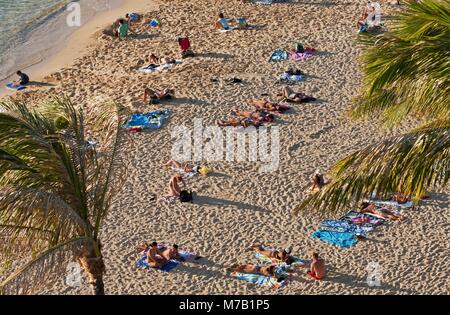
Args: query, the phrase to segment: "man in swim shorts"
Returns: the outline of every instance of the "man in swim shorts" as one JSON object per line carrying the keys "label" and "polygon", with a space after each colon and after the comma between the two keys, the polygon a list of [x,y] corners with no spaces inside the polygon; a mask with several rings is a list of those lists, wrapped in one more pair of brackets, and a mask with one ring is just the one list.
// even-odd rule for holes
{"label": "man in swim shorts", "polygon": [[168,261],[164,256],[162,252],[158,249],[158,246],[156,240],[149,245],[151,246],[147,252],[147,263],[151,266],[153,267],[160,268]]}
{"label": "man in swim shorts", "polygon": [[315,280],[319,280],[323,279],[326,275],[326,267],[324,259],[320,258],[318,253],[314,252],[312,255],[313,259],[310,266],[310,270],[306,272],[311,278]]}

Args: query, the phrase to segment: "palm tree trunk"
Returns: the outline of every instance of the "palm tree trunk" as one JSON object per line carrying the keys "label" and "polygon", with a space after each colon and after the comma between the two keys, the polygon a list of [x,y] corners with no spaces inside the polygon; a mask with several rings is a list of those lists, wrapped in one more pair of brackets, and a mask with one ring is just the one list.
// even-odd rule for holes
{"label": "palm tree trunk", "polygon": [[87,250],[80,258],[80,264],[87,274],[89,279],[89,284],[91,285],[92,291],[94,295],[104,295],[104,290],[103,275],[105,271],[105,267],[103,259],[101,254],[97,256],[93,247]]}

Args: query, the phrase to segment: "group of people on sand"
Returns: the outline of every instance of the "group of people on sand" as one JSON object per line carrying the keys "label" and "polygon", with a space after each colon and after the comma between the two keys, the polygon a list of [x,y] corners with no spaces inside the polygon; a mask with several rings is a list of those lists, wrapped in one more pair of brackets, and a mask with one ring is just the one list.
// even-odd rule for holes
{"label": "group of people on sand", "polygon": [[137,248],[141,253],[147,256],[147,262],[149,266],[157,268],[162,268],[168,261],[173,260],[184,261],[184,258],[180,254],[178,245],[175,244],[170,247],[159,247],[157,242],[155,241],[149,244],[147,242]]}
{"label": "group of people on sand", "polygon": [[233,110],[231,113],[239,117],[237,117],[224,120],[218,120],[217,123],[220,126],[229,126],[246,128],[252,126],[257,128],[267,123],[273,122],[275,118],[274,113],[281,114],[288,110],[291,107],[282,102],[291,102],[300,103],[313,101],[317,100],[313,97],[309,96],[302,92],[295,92],[289,87],[284,87],[281,92],[276,95],[281,96],[283,101],[279,103],[274,103],[264,100],[251,100],[247,101],[248,105],[255,107],[255,111],[241,111]]}
{"label": "group of people on sand", "polygon": [[[280,264],[273,263],[273,264],[266,266],[262,266],[253,264],[235,265],[228,269],[232,272],[236,272],[252,274],[257,274],[278,279],[283,278],[284,275],[277,273]],[[281,262],[290,267],[295,260],[293,256],[291,256],[291,248],[283,249],[282,251],[265,249],[260,245],[255,245],[251,249],[269,258],[272,258]],[[319,257],[319,255],[316,251],[312,253],[312,259],[309,268],[306,273],[311,279],[317,280],[321,280],[325,278],[327,271],[325,260]]]}
{"label": "group of people on sand", "polygon": [[219,30],[243,29],[247,28],[248,24],[245,18],[241,17],[234,19],[236,20],[231,20],[225,17],[223,13],[219,13],[218,15],[218,19],[214,22],[214,27]]}

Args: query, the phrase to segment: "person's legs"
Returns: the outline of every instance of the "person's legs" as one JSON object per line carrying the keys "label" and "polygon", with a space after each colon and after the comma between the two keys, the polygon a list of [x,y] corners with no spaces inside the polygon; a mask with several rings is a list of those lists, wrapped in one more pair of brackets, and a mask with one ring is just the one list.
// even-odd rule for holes
{"label": "person's legs", "polygon": [[165,249],[162,253],[162,255],[168,262],[171,258],[170,257],[170,253],[171,249],[169,248]]}

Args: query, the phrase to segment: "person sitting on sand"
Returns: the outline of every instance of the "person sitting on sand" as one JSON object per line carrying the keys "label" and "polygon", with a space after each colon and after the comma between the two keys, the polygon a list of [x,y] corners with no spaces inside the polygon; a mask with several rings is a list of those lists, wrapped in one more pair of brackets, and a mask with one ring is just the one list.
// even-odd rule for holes
{"label": "person sitting on sand", "polygon": [[244,128],[246,128],[250,126],[253,126],[257,128],[261,126],[263,124],[262,123],[258,121],[254,121],[250,119],[232,118],[225,120],[218,120],[217,123],[220,126],[229,126],[236,127],[240,126]]}
{"label": "person sitting on sand", "polygon": [[383,218],[394,220],[403,220],[404,218],[401,214],[396,214],[386,209],[380,208],[378,208],[373,204],[367,202],[363,202],[365,203],[362,203],[361,208],[356,212],[363,213],[369,213],[374,214]]}
{"label": "person sitting on sand", "polygon": [[275,116],[266,112],[262,110],[257,110],[253,112],[245,111],[232,111],[232,114],[234,114],[259,122],[270,122],[274,120]]}
{"label": "person sitting on sand", "polygon": [[320,258],[318,253],[314,252],[312,255],[312,261],[310,266],[310,270],[307,271],[307,275],[309,275],[312,279],[319,280],[323,279],[326,275],[326,267],[324,259]]}
{"label": "person sitting on sand", "polygon": [[171,166],[173,170],[181,170],[186,173],[198,173],[202,166],[204,165],[192,165],[186,162],[182,163],[179,162],[174,160],[169,160],[163,165],[170,166]]}
{"label": "person sitting on sand", "polygon": [[284,87],[282,91],[279,95],[280,95],[286,100],[290,102],[300,103],[304,103],[317,100],[316,99],[315,97],[309,96],[302,92],[294,92],[291,88],[286,86],[287,87]]}
{"label": "person sitting on sand", "polygon": [[158,245],[156,241],[155,241],[150,244],[150,248],[147,251],[147,262],[150,266],[158,268],[161,268],[165,263],[169,260],[165,258],[162,251],[158,249]]}
{"label": "person sitting on sand", "polygon": [[28,75],[24,73],[19,70],[15,73],[19,76],[19,79],[16,80],[12,83],[20,85],[25,85],[29,83],[29,77]]}
{"label": "person sitting on sand", "polygon": [[318,191],[326,184],[324,178],[323,174],[318,170],[317,169],[312,178],[311,177],[312,185],[310,189],[312,191]]}
{"label": "person sitting on sand", "polygon": [[219,13],[218,18],[219,16],[218,20],[214,23],[216,29],[228,30],[230,29],[229,20],[226,18],[225,18],[223,13]]}
{"label": "person sitting on sand", "polygon": [[120,19],[119,22],[119,26],[117,30],[117,35],[121,40],[125,39],[128,34],[129,30],[129,26],[127,22],[123,19]]}
{"label": "person sitting on sand", "polygon": [[247,102],[247,104],[253,106],[258,109],[261,110],[279,113],[282,113],[291,108],[287,105],[283,104],[275,104],[268,101],[262,100],[251,100]]}
{"label": "person sitting on sand", "polygon": [[175,244],[171,247],[173,248],[167,248],[163,250],[162,251],[162,255],[167,261],[172,260],[184,261],[185,260],[179,253],[178,249],[178,245]]}
{"label": "person sitting on sand", "polygon": [[153,65],[158,66],[160,63],[160,61],[158,57],[153,53],[152,52],[148,58],[147,59],[147,63],[148,61],[149,65]]}
{"label": "person sitting on sand", "polygon": [[276,265],[265,266],[261,266],[250,264],[247,264],[243,265],[234,265],[229,269],[233,272],[237,272],[253,274],[258,274],[266,276],[275,278],[279,278],[280,276],[276,274]]}
{"label": "person sitting on sand", "polygon": [[282,251],[274,250],[266,250],[260,245],[253,245],[252,249],[261,254],[267,257],[277,259],[282,261],[289,265],[294,261],[292,257],[291,255],[290,257],[291,249],[289,248],[283,249]]}
{"label": "person sitting on sand", "polygon": [[143,99],[145,103],[146,101],[147,103],[148,99],[150,104],[157,104],[159,101],[164,100],[173,99],[174,97],[174,89],[166,88],[162,91],[158,91],[150,88],[145,88],[144,90],[144,94]]}
{"label": "person sitting on sand", "polygon": [[181,192],[180,183],[182,183],[186,188],[186,185],[181,175],[175,175],[173,176],[172,176],[169,182],[169,186],[168,188],[169,192],[168,196],[172,197],[179,197]]}

